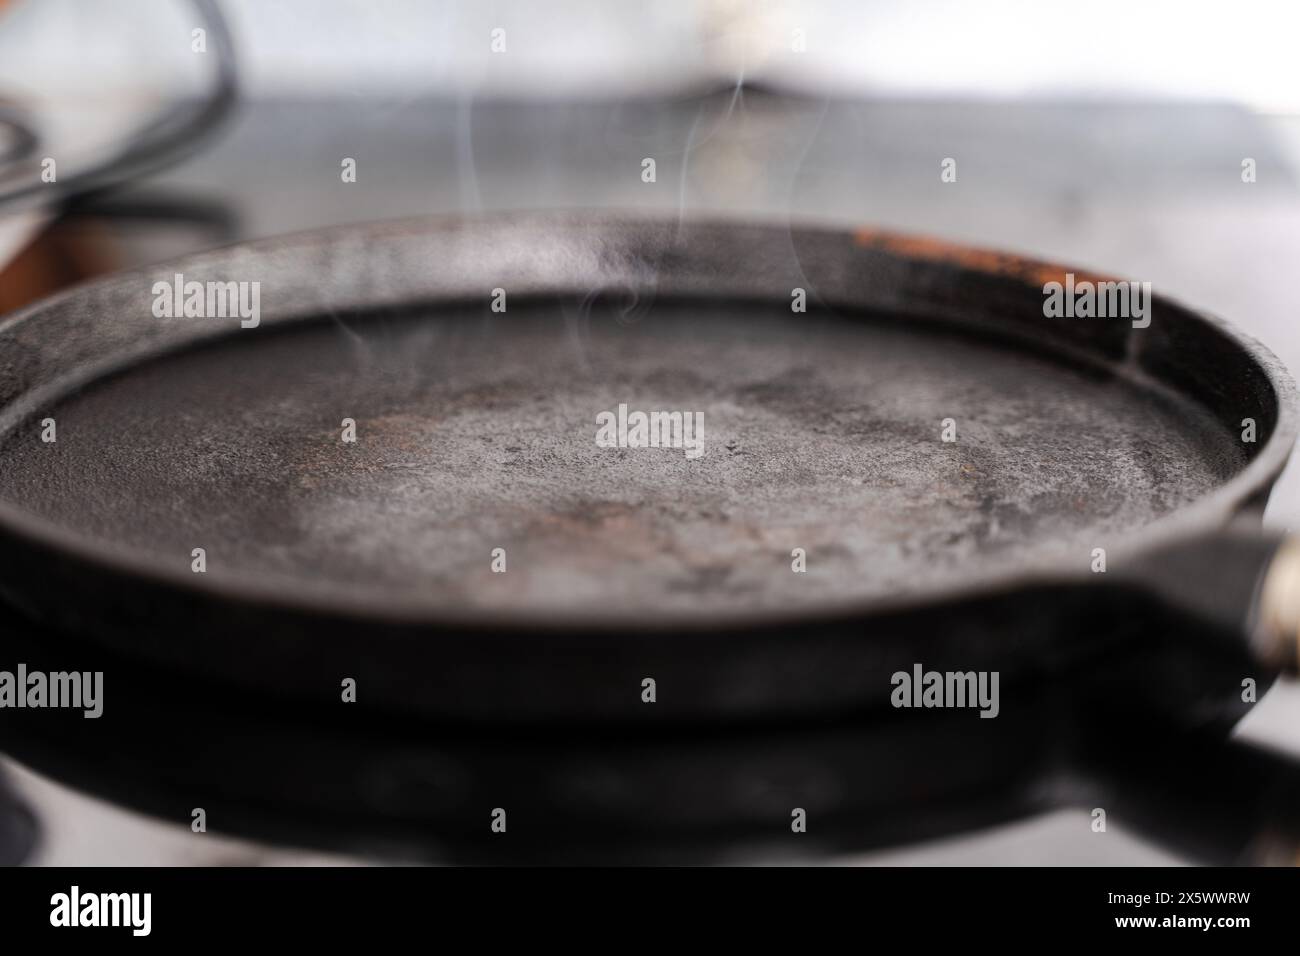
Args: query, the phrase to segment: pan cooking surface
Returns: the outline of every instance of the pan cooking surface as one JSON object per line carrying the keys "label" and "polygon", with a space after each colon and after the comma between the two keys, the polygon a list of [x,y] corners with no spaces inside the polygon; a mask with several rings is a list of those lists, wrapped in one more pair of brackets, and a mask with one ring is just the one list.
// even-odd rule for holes
{"label": "pan cooking surface", "polygon": [[[209,575],[419,602],[435,609],[707,614],[769,608],[789,609],[929,588],[956,575],[1049,555],[1073,555],[1086,570],[1091,550],[1203,495],[1244,467],[1241,444],[1197,404],[1099,367],[1086,368],[910,319],[793,313],[779,305],[661,300],[650,302],[511,301],[506,314],[491,314],[485,303],[237,331],[213,344],[158,358],[103,379],[44,411],[58,422],[58,443],[43,444],[35,418],[0,444],[0,497],[57,523],[185,569],[195,547],[205,548]],[[681,448],[609,448],[596,445],[597,415],[623,404],[630,410],[701,412],[703,455],[691,460]],[[507,574],[491,572],[494,548],[505,548]],[[791,573],[794,548],[807,552],[807,573]],[[356,421],[356,443],[341,441],[345,417]],[[945,418],[955,419],[956,442],[940,440]]]}

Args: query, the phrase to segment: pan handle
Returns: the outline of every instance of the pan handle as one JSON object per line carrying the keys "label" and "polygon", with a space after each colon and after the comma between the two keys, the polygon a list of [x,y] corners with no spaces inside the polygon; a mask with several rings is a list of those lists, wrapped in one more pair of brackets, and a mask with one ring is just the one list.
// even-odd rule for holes
{"label": "pan handle", "polygon": [[1165,602],[1217,625],[1222,633],[1246,638],[1251,656],[1274,671],[1295,674],[1300,668],[1300,536],[1229,529],[1205,536],[1198,536],[1158,547],[1144,554],[1133,569],[1134,583],[1154,593]]}
{"label": "pan handle", "polygon": [[1251,632],[1252,648],[1264,661],[1279,670],[1294,674],[1300,669],[1300,537],[1288,535],[1280,539],[1264,572],[1254,610]]}

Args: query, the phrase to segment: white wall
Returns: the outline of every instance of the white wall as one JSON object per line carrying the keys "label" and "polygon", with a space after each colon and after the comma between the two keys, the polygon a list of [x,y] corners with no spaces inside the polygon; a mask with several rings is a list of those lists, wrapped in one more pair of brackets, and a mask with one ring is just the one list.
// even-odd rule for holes
{"label": "white wall", "polygon": [[[1290,0],[1039,0],[434,0],[224,0],[244,61],[248,89],[255,94],[411,94],[441,91],[462,95],[624,95],[749,77],[774,79],[813,90],[939,96],[1069,95],[1229,99],[1271,110],[1300,111],[1300,4]],[[118,85],[185,88],[200,74],[187,42],[193,18],[184,0],[11,0],[7,15],[0,15],[0,93],[14,84],[38,84],[42,90],[101,90]],[[494,26],[506,29],[507,53],[492,55],[488,38]],[[807,51],[796,54],[790,47],[796,29],[805,31]]]}

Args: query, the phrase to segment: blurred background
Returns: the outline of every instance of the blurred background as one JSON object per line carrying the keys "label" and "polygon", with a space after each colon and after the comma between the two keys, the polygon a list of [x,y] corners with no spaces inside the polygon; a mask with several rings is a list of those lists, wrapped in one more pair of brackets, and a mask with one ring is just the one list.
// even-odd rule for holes
{"label": "blurred background", "polygon": [[[204,247],[327,225],[421,214],[554,207],[632,208],[922,232],[1153,282],[1156,291],[1221,314],[1300,368],[1300,323],[1293,281],[1300,259],[1300,6],[1286,2],[905,2],[901,0],[666,0],[637,4],[544,0],[525,2],[170,0],[0,0],[0,314],[94,275],[183,255]],[[39,863],[296,862],[306,858],[214,837],[197,846],[184,827],[152,823],[10,765],[19,787],[49,820]],[[1084,811],[1064,811],[966,838],[849,862],[1180,863],[1133,833],[1092,841]],[[1299,753],[1300,694],[1279,685],[1238,731],[1251,739]],[[1300,482],[1293,467],[1274,493],[1267,520],[1278,527],[1300,527]],[[939,178],[943,160],[956,160],[956,182]],[[656,160],[656,182],[641,179],[646,157]],[[356,182],[341,177],[344,160],[355,160]]]}

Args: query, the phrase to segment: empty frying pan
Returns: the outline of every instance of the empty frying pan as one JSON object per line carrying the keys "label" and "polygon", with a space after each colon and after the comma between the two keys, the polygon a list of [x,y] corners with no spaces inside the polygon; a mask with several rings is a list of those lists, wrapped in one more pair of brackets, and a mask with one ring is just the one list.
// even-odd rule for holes
{"label": "empty frying pan", "polygon": [[[356,679],[358,699],[392,711],[498,720],[746,718],[888,706],[892,673],[914,667],[1000,671],[1005,686],[1135,639],[1124,618],[1183,650],[1242,644],[1266,675],[1295,664],[1294,550],[1233,521],[1254,522],[1297,434],[1293,385],[1274,357],[1221,322],[1156,295],[1145,320],[1044,315],[1045,284],[1067,281],[1064,268],[889,234],[613,217],[536,215],[353,226],[224,249],[75,288],[0,324],[0,597],[45,628],[87,636],[124,655],[302,700],[338,701],[342,681]],[[636,415],[656,419],[660,447],[649,447]]]}

